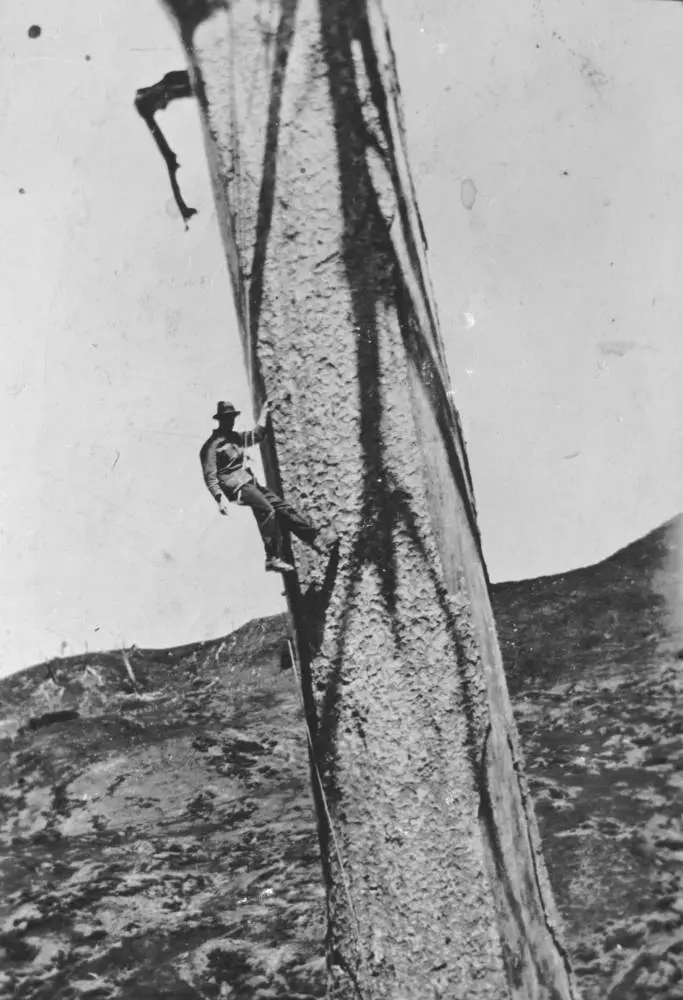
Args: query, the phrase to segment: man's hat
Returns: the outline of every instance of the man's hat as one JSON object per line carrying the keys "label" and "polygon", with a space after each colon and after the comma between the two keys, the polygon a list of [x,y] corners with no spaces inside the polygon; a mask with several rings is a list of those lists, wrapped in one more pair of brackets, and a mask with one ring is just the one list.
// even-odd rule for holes
{"label": "man's hat", "polygon": [[212,419],[220,419],[226,416],[235,416],[239,415],[241,411],[235,409],[235,408],[231,402],[219,401],[217,405],[217,410]]}

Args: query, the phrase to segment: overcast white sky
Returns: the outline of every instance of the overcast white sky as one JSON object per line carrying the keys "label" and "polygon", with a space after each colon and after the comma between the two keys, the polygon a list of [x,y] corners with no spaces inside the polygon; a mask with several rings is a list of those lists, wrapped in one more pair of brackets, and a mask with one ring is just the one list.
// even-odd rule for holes
{"label": "overcast white sky", "polygon": [[[55,654],[129,643],[162,646],[223,634],[250,617],[282,610],[280,578],[265,574],[257,530],[246,510],[221,519],[203,484],[197,457],[217,398],[231,398],[251,415],[225,266],[217,231],[196,107],[186,100],[160,118],[182,164],[179,177],[188,202],[201,210],[186,234],[176,213],[161,158],[131,104],[135,89],[184,64],[172,27],[155,0],[15,0],[0,10],[0,195],[2,207],[0,427],[0,675]],[[494,581],[557,572],[598,560],[683,509],[681,419],[683,280],[683,7],[642,0],[554,1],[388,0],[421,207],[430,244],[430,263],[457,401],[468,440],[487,558]],[[42,27],[39,39],[27,36],[32,23]]]}

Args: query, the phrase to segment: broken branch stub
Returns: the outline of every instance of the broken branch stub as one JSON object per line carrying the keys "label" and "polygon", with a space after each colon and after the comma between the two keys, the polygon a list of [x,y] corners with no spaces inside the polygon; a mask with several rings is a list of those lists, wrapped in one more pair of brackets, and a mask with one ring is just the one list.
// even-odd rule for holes
{"label": "broken branch stub", "polygon": [[156,114],[167,107],[172,101],[193,96],[189,73],[184,70],[170,72],[154,85],[137,90],[134,102],[136,109],[147,125],[165,162],[174,199],[186,227],[190,218],[197,214],[197,210],[188,206],[184,200],[176,176],[179,167],[179,163],[156,120]]}
{"label": "broken branch stub", "polygon": [[465,997],[469,1000],[568,1000],[577,996],[558,925],[526,785],[492,616],[465,448],[452,396],[425,260],[425,245],[407,158],[396,75],[386,22],[377,0],[285,0],[267,5],[250,0],[212,4],[167,0],[180,26],[204,122],[208,157],[255,404],[266,395],[274,402],[273,430],[264,455],[270,483],[339,534],[340,547],[325,560],[292,542],[296,576],[285,585],[296,634],[304,701],[326,801],[314,783],[329,920],[328,950],[329,996],[379,998]]}

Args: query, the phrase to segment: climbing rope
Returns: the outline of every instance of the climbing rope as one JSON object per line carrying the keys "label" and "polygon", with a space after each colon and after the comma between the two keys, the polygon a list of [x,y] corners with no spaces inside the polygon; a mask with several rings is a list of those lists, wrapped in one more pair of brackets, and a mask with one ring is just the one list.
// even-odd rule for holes
{"label": "climbing rope", "polygon": [[289,639],[287,641],[299,699],[304,716],[304,721],[313,764],[327,820],[332,837],[346,895],[350,911],[356,926],[357,942],[359,952],[361,952],[360,943],[362,939],[358,917],[353,902],[349,883],[342,857],[339,841],[336,834],[329,809],[320,772],[318,767],[315,749],[304,704],[300,677],[297,670],[293,642]]}

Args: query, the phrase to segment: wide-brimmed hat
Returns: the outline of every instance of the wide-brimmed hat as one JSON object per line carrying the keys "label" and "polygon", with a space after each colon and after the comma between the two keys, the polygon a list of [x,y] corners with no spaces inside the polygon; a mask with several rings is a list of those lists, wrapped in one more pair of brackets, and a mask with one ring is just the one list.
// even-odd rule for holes
{"label": "wide-brimmed hat", "polygon": [[220,419],[226,416],[238,416],[241,412],[235,408],[231,402],[219,401],[217,405],[217,410],[212,419]]}

